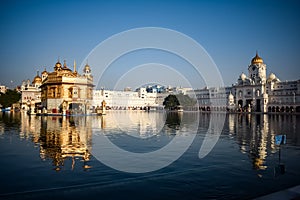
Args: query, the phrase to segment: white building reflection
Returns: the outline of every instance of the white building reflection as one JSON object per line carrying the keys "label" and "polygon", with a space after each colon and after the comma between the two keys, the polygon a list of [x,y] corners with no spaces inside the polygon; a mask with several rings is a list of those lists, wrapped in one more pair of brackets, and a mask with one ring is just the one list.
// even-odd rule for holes
{"label": "white building reflection", "polygon": [[108,131],[113,130],[117,130],[117,132],[123,132],[131,136],[139,138],[148,138],[153,136],[158,135],[164,126],[166,121],[166,114],[164,111],[154,112],[147,112],[138,110],[136,111],[119,111],[109,112],[105,115],[96,117],[93,118],[93,125],[92,123],[93,128],[99,128],[104,129]]}
{"label": "white building reflection", "polygon": [[[287,130],[287,126],[291,129],[287,124],[296,124],[296,115],[275,115],[259,114],[255,115],[249,114],[248,115],[242,114],[238,115],[234,114],[228,114],[228,125],[230,133],[235,133],[239,144],[241,153],[248,154],[250,159],[252,163],[253,169],[260,170],[264,170],[270,167],[270,163],[267,163],[267,157],[271,154],[278,153],[279,146],[275,144],[275,136],[281,134],[288,134],[288,139],[293,137],[290,141],[296,142],[297,140],[293,139],[298,136],[292,134],[297,132],[295,125],[293,130]],[[282,132],[278,130],[280,130],[285,130]]]}

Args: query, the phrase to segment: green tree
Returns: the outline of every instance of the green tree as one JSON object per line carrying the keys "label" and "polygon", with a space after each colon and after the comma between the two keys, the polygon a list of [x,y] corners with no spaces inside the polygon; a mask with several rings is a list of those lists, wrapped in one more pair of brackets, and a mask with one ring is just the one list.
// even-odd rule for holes
{"label": "green tree", "polygon": [[192,98],[187,95],[180,94],[176,95],[170,94],[164,100],[163,105],[164,105],[166,109],[173,110],[178,109],[178,106],[182,106],[184,109],[184,107],[193,106],[196,104],[196,100]]}
{"label": "green tree", "polygon": [[173,110],[175,109],[180,105],[178,100],[176,96],[177,95],[173,95],[171,94],[167,96],[164,100],[163,105],[164,105],[166,109]]}
{"label": "green tree", "polygon": [[181,106],[186,107],[190,106],[194,106],[196,103],[197,102],[196,99],[194,99],[187,95],[179,94],[175,96],[177,97],[179,102]]}
{"label": "green tree", "polygon": [[15,90],[7,90],[5,94],[2,93],[0,96],[0,103],[2,106],[2,107],[6,108],[12,106],[12,104],[13,104],[19,101],[21,97],[21,94],[19,93]]}

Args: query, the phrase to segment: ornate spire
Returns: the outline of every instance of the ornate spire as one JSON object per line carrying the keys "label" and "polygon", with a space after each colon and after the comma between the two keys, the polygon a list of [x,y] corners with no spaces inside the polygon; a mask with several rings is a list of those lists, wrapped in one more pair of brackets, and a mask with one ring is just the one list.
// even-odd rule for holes
{"label": "ornate spire", "polygon": [[76,62],[74,58],[74,72],[76,72]]}
{"label": "ornate spire", "polygon": [[66,61],[65,59],[64,62],[63,67],[66,68],[67,68]]}

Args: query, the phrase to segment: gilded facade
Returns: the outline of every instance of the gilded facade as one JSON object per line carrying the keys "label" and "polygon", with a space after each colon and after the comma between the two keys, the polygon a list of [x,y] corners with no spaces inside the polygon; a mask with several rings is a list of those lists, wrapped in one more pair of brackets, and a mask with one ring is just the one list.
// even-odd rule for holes
{"label": "gilded facade", "polygon": [[44,108],[44,112],[55,114],[55,113],[68,114],[89,114],[92,102],[93,96],[93,77],[91,74],[91,70],[90,65],[86,64],[83,70],[83,75],[79,74],[76,70],[76,64],[74,60],[73,71],[68,67],[65,61],[64,62],[63,67],[59,61],[55,64],[53,72],[47,72],[46,70],[42,72],[42,85],[40,86],[41,90],[41,101]]}

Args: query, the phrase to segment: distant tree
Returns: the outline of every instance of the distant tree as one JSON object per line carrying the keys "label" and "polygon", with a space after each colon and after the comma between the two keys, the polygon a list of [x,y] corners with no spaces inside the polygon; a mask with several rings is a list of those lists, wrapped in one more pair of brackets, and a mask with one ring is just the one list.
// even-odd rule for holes
{"label": "distant tree", "polygon": [[1,94],[0,97],[0,104],[5,108],[9,107],[13,104],[19,101],[21,97],[21,94],[19,93],[15,90],[7,90],[5,94]]}
{"label": "distant tree", "polygon": [[163,105],[164,105],[166,109],[173,110],[177,108],[180,104],[176,96],[177,95],[171,95],[171,94],[167,96],[164,100]]}
{"label": "distant tree", "polygon": [[178,95],[174,95],[170,94],[164,100],[163,105],[164,105],[166,109],[173,110],[178,109],[178,106],[186,107],[190,106],[194,106],[196,104],[196,100],[192,98],[187,95],[179,94]]}
{"label": "distant tree", "polygon": [[197,103],[196,99],[194,99],[187,95],[180,94],[176,95],[176,96],[179,101],[180,105],[184,107],[193,106]]}

